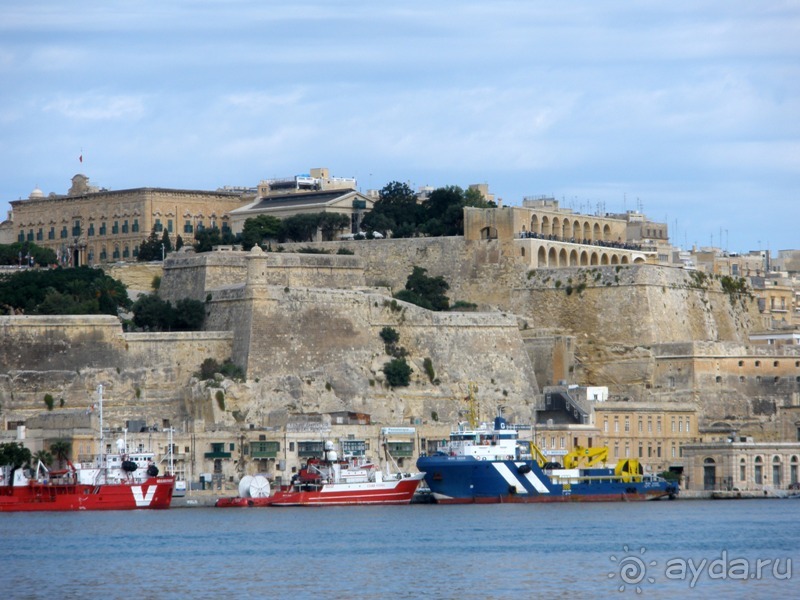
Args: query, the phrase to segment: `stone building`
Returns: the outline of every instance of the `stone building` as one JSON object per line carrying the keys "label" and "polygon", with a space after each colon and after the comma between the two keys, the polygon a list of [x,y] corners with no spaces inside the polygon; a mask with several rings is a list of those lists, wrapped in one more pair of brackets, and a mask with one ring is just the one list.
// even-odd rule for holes
{"label": "stone building", "polygon": [[186,241],[193,239],[194,233],[207,228],[218,228],[224,231],[230,228],[230,212],[243,204],[242,195],[233,192],[183,190],[156,188],[139,188],[111,191],[90,186],[88,177],[80,174],[73,176],[71,188],[66,195],[51,194],[46,196],[37,188],[28,199],[11,201],[13,229],[19,242],[29,241],[56,252],[60,263],[70,266],[81,266],[123,261],[136,261],[139,245],[154,231],[160,236],[166,231],[174,247],[178,234]]}
{"label": "stone building", "polygon": [[800,481],[800,442],[763,443],[753,442],[751,438],[734,438],[728,441],[709,443],[688,444],[683,447],[684,473],[684,486],[690,490],[758,491],[767,494],[776,490],[795,489]]}

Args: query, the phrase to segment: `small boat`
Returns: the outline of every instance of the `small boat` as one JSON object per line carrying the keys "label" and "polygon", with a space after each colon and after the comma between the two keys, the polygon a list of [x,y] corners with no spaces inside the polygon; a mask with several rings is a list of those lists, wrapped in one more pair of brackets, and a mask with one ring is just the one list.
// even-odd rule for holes
{"label": "small boat", "polygon": [[643,474],[641,466],[635,459],[625,459],[613,467],[597,466],[607,461],[608,448],[577,448],[564,457],[564,465],[550,462],[532,441],[519,441],[517,431],[508,427],[505,419],[497,416],[493,426],[469,427],[462,423],[456,431],[451,432],[449,441],[440,446],[435,454],[419,457],[416,467],[422,472],[436,502],[444,504],[469,503],[511,503],[597,501],[634,501],[676,497],[679,492],[678,485],[654,474]]}
{"label": "small boat", "polygon": [[[39,461],[35,469],[20,468],[10,465],[0,465],[0,512],[37,511],[165,509],[170,507],[175,480],[172,475],[160,476],[152,453],[144,452],[128,453],[125,441],[121,439],[117,441],[117,453],[102,453],[92,461],[74,464],[68,460],[66,469],[57,471],[49,469]],[[100,401],[100,446],[102,451],[104,444],[102,430],[102,386],[98,386]]]}
{"label": "small boat", "polygon": [[290,484],[282,487],[270,496],[267,480],[261,475],[249,480],[245,476],[240,483],[238,498],[221,498],[216,502],[216,507],[253,506],[307,506],[381,504],[406,504],[410,503],[423,477],[422,473],[413,474],[398,472],[383,472],[373,463],[357,456],[350,456],[340,460],[332,442],[326,442],[323,458],[310,458],[306,464],[293,478]]}

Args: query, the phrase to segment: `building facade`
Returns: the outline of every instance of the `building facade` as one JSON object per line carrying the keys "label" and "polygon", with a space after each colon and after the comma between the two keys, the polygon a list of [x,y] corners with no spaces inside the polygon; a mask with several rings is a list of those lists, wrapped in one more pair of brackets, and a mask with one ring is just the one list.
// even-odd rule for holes
{"label": "building facade", "polygon": [[116,191],[100,190],[89,185],[87,176],[79,174],[72,178],[72,186],[67,195],[32,193],[30,199],[11,201],[13,229],[19,242],[31,242],[54,251],[60,263],[67,266],[81,266],[123,261],[135,261],[141,244],[154,230],[160,238],[166,230],[173,245],[179,235],[186,241],[192,240],[196,232],[208,228],[230,229],[230,212],[244,203],[240,193],[149,188],[140,188]]}

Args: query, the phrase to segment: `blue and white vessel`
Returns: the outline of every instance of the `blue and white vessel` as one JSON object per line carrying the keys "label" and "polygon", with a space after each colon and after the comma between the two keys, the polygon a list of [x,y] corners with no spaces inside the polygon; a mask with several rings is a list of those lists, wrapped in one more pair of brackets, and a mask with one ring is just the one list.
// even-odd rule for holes
{"label": "blue and white vessel", "polygon": [[644,474],[637,460],[625,459],[613,467],[595,466],[605,462],[608,457],[607,448],[577,448],[564,457],[564,465],[549,462],[533,442],[520,440],[516,430],[509,428],[502,417],[496,417],[493,428],[486,426],[468,428],[463,425],[451,433],[449,441],[440,446],[435,454],[419,457],[416,468],[425,473],[424,479],[437,503],[445,504],[468,503],[511,503],[586,501],[634,501],[676,497],[679,491],[677,483],[668,481],[658,475]]}

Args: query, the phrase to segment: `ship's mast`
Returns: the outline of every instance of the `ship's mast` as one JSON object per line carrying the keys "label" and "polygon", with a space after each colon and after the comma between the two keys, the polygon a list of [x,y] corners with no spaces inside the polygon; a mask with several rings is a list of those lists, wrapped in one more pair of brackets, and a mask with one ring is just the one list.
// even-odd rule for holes
{"label": "ship's mast", "polygon": [[99,455],[101,472],[103,475],[103,481],[105,482],[106,471],[105,466],[105,449],[103,423],[103,387],[101,383],[97,388],[98,396],[99,416],[100,438],[100,448]]}

